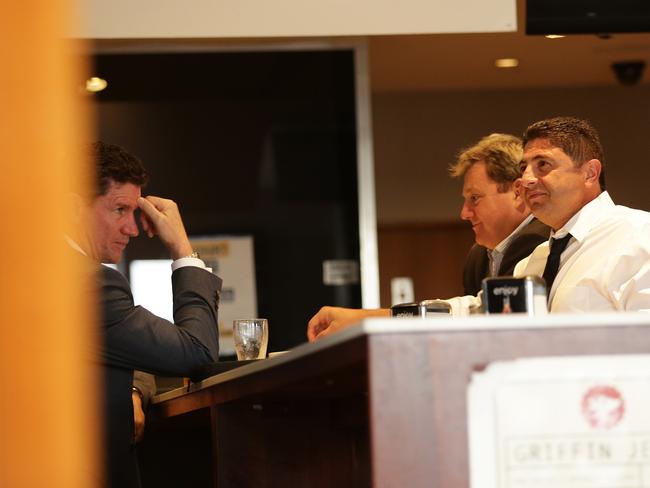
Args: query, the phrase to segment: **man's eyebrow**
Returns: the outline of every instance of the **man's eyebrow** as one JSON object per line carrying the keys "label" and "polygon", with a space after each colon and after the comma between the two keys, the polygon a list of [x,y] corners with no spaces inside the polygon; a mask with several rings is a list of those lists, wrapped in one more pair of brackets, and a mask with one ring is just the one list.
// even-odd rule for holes
{"label": "man's eyebrow", "polygon": [[129,209],[134,208],[131,204],[127,201],[122,200],[120,197],[118,197],[111,203],[115,206],[124,207]]}
{"label": "man's eyebrow", "polygon": [[[549,157],[549,154],[546,152],[539,152],[535,154],[531,157],[527,159],[531,160],[546,159],[550,158]],[[523,160],[522,160],[522,161],[526,162]]]}

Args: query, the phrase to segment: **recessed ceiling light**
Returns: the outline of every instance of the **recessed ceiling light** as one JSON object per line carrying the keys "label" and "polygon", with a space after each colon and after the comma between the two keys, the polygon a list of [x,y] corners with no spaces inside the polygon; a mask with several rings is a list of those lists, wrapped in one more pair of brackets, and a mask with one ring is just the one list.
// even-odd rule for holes
{"label": "recessed ceiling light", "polygon": [[518,66],[519,64],[519,60],[515,58],[501,58],[495,60],[495,66],[499,68],[514,68]]}
{"label": "recessed ceiling light", "polygon": [[103,90],[107,87],[107,81],[101,78],[97,77],[90,77],[86,82],[86,91],[93,93],[99,92]]}
{"label": "recessed ceiling light", "polygon": [[556,39],[563,38],[566,36],[564,35],[556,35],[550,34],[545,36],[548,39]]}

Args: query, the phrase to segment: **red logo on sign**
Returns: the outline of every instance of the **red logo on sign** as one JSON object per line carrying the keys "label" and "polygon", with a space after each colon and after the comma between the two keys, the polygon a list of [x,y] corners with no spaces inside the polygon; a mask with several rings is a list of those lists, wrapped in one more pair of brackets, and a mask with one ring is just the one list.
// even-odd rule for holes
{"label": "red logo on sign", "polygon": [[591,427],[598,429],[610,429],[617,425],[623,417],[625,410],[625,404],[622,396],[618,390],[611,386],[595,386],[588,390],[584,395],[582,401],[582,412]]}

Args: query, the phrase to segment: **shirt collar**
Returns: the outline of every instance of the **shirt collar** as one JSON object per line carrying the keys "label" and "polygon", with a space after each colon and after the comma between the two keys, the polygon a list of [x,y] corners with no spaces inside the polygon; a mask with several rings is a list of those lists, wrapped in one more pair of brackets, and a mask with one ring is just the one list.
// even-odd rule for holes
{"label": "shirt collar", "polygon": [[534,216],[531,214],[526,217],[512,233],[503,240],[494,248],[493,252],[503,254],[507,248],[510,242],[516,234],[520,231],[533,220]]}
{"label": "shirt collar", "polygon": [[562,238],[569,232],[578,242],[582,242],[589,232],[603,216],[616,206],[607,191],[603,191],[599,196],[582,207],[563,227],[556,231],[551,233],[551,238]]}

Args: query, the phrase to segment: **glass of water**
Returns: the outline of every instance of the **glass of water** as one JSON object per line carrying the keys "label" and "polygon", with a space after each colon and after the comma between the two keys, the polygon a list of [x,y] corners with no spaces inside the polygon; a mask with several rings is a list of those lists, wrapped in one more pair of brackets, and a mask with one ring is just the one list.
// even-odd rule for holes
{"label": "glass of water", "polygon": [[255,318],[257,319],[238,319],[233,321],[233,336],[238,360],[265,359],[268,342],[268,323],[267,319]]}

